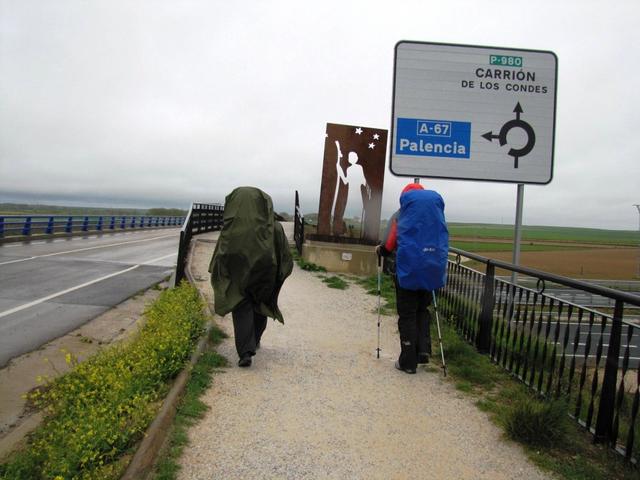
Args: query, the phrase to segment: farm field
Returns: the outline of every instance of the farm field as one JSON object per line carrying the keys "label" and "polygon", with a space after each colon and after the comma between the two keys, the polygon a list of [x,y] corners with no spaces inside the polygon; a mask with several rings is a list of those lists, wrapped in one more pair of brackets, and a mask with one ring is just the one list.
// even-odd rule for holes
{"label": "farm field", "polygon": [[[547,226],[530,226],[524,225],[522,231],[522,241],[543,241],[626,246],[633,247],[638,245],[640,241],[638,232],[631,230],[610,230],[587,228]],[[514,232],[514,225],[448,223],[451,238],[470,239],[493,239],[512,240]]]}
{"label": "farm field", "polygon": [[[638,264],[640,252],[640,235],[633,231],[606,230],[560,227],[524,226],[520,261],[521,265],[578,279],[627,280],[638,280]],[[513,226],[476,224],[449,224],[450,246],[507,262],[512,262],[512,250]]]}
{"label": "farm field", "polygon": [[[639,280],[637,275],[638,263],[638,249],[622,248],[612,249],[585,249],[546,251],[533,252],[529,251],[522,251],[520,259],[521,265],[572,278],[581,279],[606,280]],[[507,262],[512,262],[511,252],[491,252],[485,256]]]}

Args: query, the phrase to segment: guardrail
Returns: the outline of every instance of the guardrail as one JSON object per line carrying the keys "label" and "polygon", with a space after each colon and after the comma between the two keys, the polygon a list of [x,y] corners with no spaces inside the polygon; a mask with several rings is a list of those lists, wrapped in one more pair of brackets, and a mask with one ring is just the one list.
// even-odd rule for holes
{"label": "guardrail", "polygon": [[0,240],[8,240],[14,238],[30,237],[34,235],[42,235],[71,234],[82,232],[106,232],[127,229],[160,228],[165,227],[178,226],[183,223],[185,217],[179,216],[116,216],[76,215],[1,215],[0,220]]}
{"label": "guardrail", "polygon": [[185,278],[185,264],[192,236],[201,233],[212,231],[221,230],[223,225],[223,220],[224,206],[219,204],[209,204],[193,203],[184,221],[180,234],[175,280],[175,285],[179,284],[181,280]]}
{"label": "guardrail", "polygon": [[[475,344],[479,351],[487,353],[493,362],[501,366],[538,393],[546,397],[563,397],[569,404],[572,417],[593,434],[595,443],[606,443],[630,460],[638,456],[640,437],[638,412],[640,404],[640,323],[639,319],[624,319],[625,307],[640,307],[640,296],[528,268],[490,259],[454,248],[449,248],[457,259],[448,263],[448,282],[440,291],[442,310],[446,317],[467,340]],[[566,301],[545,293],[546,287],[556,284],[611,299],[614,305],[612,311],[598,311]],[[516,284],[495,276],[496,268],[529,276],[537,283],[535,289]],[[482,272],[463,264],[463,257],[479,263],[486,270]]]}

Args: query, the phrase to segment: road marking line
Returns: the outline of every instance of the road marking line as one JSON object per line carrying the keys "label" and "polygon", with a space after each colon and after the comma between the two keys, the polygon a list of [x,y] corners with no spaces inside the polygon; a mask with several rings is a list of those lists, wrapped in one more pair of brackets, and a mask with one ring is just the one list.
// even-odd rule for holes
{"label": "road marking line", "polygon": [[0,263],[0,267],[2,265],[7,265],[9,264],[22,262],[30,260],[37,258],[38,257],[27,257],[29,258],[24,258]]}
{"label": "road marking line", "polygon": [[82,284],[47,296],[5,311],[0,313],[0,318],[1,318],[45,302],[52,299],[99,282],[131,271],[140,267],[140,264],[134,266],[93,280]]}
{"label": "road marking line", "polygon": [[178,254],[176,253],[171,253],[173,254],[165,255],[165,256],[150,260],[143,263],[143,265],[151,264],[164,259],[175,256]]}
{"label": "road marking line", "polygon": [[0,266],[9,264],[22,262],[31,260],[35,259],[66,254],[79,252],[124,245],[136,243],[146,242],[159,239],[173,237],[176,235],[166,235],[162,236],[144,239],[121,242],[105,245],[90,247],[83,248],[48,254],[33,256],[32,257],[15,260],[4,262],[0,262]]}

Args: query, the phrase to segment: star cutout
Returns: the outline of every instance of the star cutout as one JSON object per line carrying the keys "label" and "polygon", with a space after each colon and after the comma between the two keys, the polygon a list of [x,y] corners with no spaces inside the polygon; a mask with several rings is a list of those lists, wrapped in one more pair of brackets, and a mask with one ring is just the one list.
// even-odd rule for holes
{"label": "star cutout", "polygon": [[326,132],[325,134],[325,138],[328,138],[328,134]]}
{"label": "star cutout", "polygon": [[376,134],[373,135],[373,139],[375,140],[379,140],[380,135],[376,133]]}
{"label": "star cutout", "polygon": [[358,127],[355,129],[355,133],[359,135],[363,134],[362,133],[362,128]]}
{"label": "star cutout", "polygon": [[374,149],[375,145],[374,143],[370,143],[368,146],[369,149]]}

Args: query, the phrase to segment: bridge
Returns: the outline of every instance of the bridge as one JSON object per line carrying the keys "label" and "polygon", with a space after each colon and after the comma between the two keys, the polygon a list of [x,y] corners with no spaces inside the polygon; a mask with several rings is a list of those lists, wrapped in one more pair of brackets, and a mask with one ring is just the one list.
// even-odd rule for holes
{"label": "bridge", "polygon": [[[640,357],[639,327],[634,318],[626,315],[640,306],[640,299],[636,295],[496,261],[451,248],[448,284],[439,294],[442,318],[456,328],[463,337],[532,389],[545,396],[567,396],[575,420],[592,432],[596,441],[609,442],[628,458],[635,457],[634,432],[620,429],[621,425],[632,425],[636,422],[640,395],[636,380]],[[4,366],[13,357],[29,351],[74,328],[133,294],[167,278],[177,265],[175,282],[184,275],[184,266],[189,263],[197,274],[192,280],[211,298],[206,268],[215,240],[215,231],[221,228],[222,206],[194,204],[180,230],[171,225],[161,230],[136,230],[107,233],[100,232],[80,237],[49,238],[22,243],[5,243],[0,246],[0,360]],[[324,330],[330,317],[338,337],[332,339],[339,348],[326,353],[311,346],[312,338],[319,339],[317,332],[307,337],[305,322],[293,326],[297,338],[278,330],[272,344],[265,343],[265,354],[272,366],[260,371],[270,377],[277,378],[276,367],[287,370],[288,359],[280,356],[283,349],[292,350],[305,373],[294,373],[302,389],[316,390],[324,404],[306,403],[320,415],[329,415],[325,408],[334,392],[327,376],[316,386],[304,378],[327,372],[317,371],[313,365],[330,365],[334,378],[354,376],[359,379],[371,368],[361,340],[349,337],[355,333],[342,330],[339,323],[350,323],[328,305],[315,305],[315,299],[298,292],[287,300],[294,317],[318,323]],[[608,299],[614,308],[581,305],[559,294],[557,286]],[[383,341],[384,361],[393,361],[394,329],[388,323]],[[512,283],[494,274],[497,268],[525,275],[535,283]],[[297,248],[304,248],[304,221],[297,207],[294,238]],[[360,406],[340,404],[339,408],[369,409],[383,415],[375,406],[360,399]],[[316,433],[322,428],[302,418],[290,428],[297,430],[305,425]],[[484,271],[469,269],[461,260],[464,256],[484,265]],[[411,386],[398,384],[398,379],[389,377],[384,385],[402,390]],[[355,359],[349,345],[358,345],[355,357],[366,356],[366,365]],[[364,387],[375,398],[381,398],[372,382]],[[243,398],[232,396],[225,405],[237,405]],[[309,281],[295,273],[291,284]],[[374,323],[368,321],[356,328],[359,333]],[[347,297],[333,298],[336,306],[346,301]],[[234,382],[248,379],[234,373]],[[363,302],[357,308],[366,310],[368,304]],[[298,294],[307,299],[299,303]],[[352,417],[342,420],[360,422]],[[321,342],[326,348],[330,339]]]}

